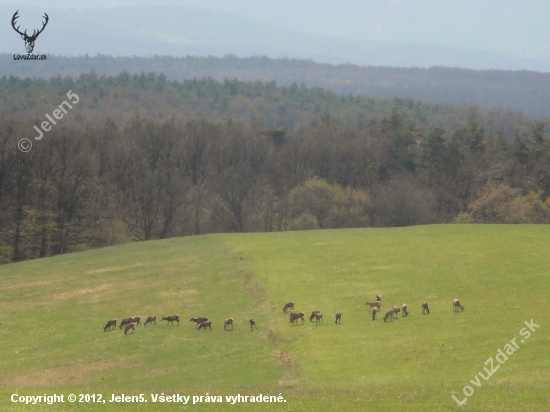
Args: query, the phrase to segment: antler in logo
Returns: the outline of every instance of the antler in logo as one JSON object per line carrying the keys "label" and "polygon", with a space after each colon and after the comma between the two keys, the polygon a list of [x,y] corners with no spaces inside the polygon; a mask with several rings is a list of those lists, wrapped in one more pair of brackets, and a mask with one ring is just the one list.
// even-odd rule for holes
{"label": "antler in logo", "polygon": [[18,11],[16,11],[12,18],[12,26],[17,33],[19,33],[25,42],[26,49],[29,54],[33,52],[35,42],[39,34],[43,31],[47,24],[49,20],[48,14],[44,13],[45,23],[44,21],[43,26],[38,32],[34,30],[32,35],[30,36],[27,35],[27,30],[24,32],[19,31],[19,26],[15,28],[16,20],[18,17]]}

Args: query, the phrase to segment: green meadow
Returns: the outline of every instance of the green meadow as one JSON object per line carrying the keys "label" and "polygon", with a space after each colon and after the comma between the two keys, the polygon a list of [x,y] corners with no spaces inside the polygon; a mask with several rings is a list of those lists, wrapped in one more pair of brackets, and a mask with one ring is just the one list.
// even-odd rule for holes
{"label": "green meadow", "polygon": [[[546,225],[436,225],[385,229],[356,229],[269,233],[219,234],[135,243],[0,266],[0,411],[149,411],[182,410],[251,411],[496,411],[550,411],[550,324],[547,320],[550,291],[550,227]],[[480,387],[471,383],[490,357],[515,337],[519,347],[487,381],[480,379]],[[157,317],[157,325],[139,326],[127,336],[118,328],[104,333],[102,327],[107,321],[136,315]],[[381,312],[374,322],[365,303],[374,300],[377,293],[382,294],[382,310],[407,303],[411,314],[385,323]],[[152,402],[151,393],[168,395],[223,396],[224,403],[177,404]],[[10,402],[12,394],[37,395],[65,394],[65,403],[28,405]],[[286,403],[226,403],[225,395],[281,395]],[[281,308],[291,299],[306,316],[305,324],[291,324]],[[107,403],[69,403],[67,394],[101,394]],[[111,395],[143,395],[147,403],[109,402]],[[212,330],[197,330],[190,317],[208,316],[213,322]],[[531,318],[540,327],[521,343],[520,331]],[[309,321],[309,314],[316,309],[324,313],[324,321],[317,326]],[[475,391],[460,408],[451,396],[462,401],[466,384]],[[179,313],[181,325],[160,322],[161,317]],[[466,307],[463,312],[452,312],[452,298],[458,298]],[[223,319],[234,317],[234,330],[224,332]],[[423,316],[420,303],[428,301],[432,313]],[[257,329],[251,331],[247,319],[256,318]],[[334,314],[343,312],[341,325],[334,323]]]}

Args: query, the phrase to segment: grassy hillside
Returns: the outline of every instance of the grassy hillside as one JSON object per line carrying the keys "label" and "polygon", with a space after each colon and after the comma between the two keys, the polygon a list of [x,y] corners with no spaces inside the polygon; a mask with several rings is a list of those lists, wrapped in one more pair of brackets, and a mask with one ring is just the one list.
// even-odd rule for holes
{"label": "grassy hillside", "polygon": [[[150,393],[209,395],[284,395],[285,404],[191,405],[206,410],[309,410],[450,411],[458,408],[451,395],[463,399],[462,388],[468,384],[476,389],[463,408],[478,411],[532,411],[548,409],[550,401],[548,390],[550,334],[546,319],[550,261],[549,226],[446,225],[402,228],[213,235],[130,244],[0,267],[0,410],[181,410],[182,405],[151,403]],[[26,406],[9,402],[12,392],[22,395],[100,393],[109,400],[112,394],[145,395],[149,403],[81,404],[72,409],[69,404]],[[479,388],[470,383],[487,359],[515,337],[531,318],[541,327]],[[138,326],[135,333],[126,337],[122,331],[103,332],[101,328],[108,319],[136,315],[161,317],[176,313],[181,316],[181,325]],[[381,316],[373,322],[364,303],[377,293],[383,294],[382,308],[407,303],[412,313],[407,317],[384,324]],[[298,311],[320,310],[326,315],[322,325],[292,326],[281,310],[287,300],[294,300]],[[213,322],[212,331],[197,331],[188,320],[193,316],[208,316]],[[453,313],[451,305],[456,296],[467,306],[464,312]],[[235,317],[234,332],[223,331],[223,318]],[[430,302],[431,315],[422,315],[420,307],[423,300]],[[258,329],[251,332],[247,322],[250,317],[257,319]],[[333,324],[336,311],[343,311],[341,326]]]}

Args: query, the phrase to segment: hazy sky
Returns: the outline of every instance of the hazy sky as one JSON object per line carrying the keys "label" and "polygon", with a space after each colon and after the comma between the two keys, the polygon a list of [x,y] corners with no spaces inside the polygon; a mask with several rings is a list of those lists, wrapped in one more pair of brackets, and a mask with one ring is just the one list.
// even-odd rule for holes
{"label": "hazy sky", "polygon": [[[14,9],[25,6],[39,6],[45,9],[56,7],[80,8],[91,7],[112,7],[146,5],[179,5],[211,9],[246,17],[275,26],[311,34],[355,40],[439,45],[456,47],[525,58],[550,59],[550,1],[545,0],[307,0],[161,0],[156,2],[141,0],[98,0],[91,2],[64,0],[39,1],[35,0],[0,0],[0,5],[12,4]],[[2,21],[9,22],[10,16],[1,16]],[[162,28],[162,20],[154,23]]]}

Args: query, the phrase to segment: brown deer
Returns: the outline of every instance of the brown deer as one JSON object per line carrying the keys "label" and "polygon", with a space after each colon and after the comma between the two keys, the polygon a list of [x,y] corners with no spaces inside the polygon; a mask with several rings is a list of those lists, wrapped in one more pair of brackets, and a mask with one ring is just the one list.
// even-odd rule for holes
{"label": "brown deer", "polygon": [[121,328],[125,325],[133,322],[133,317],[128,317],[123,319],[122,319],[120,323],[119,329],[123,329]]}
{"label": "brown deer", "polygon": [[407,317],[409,313],[408,310],[408,306],[405,304],[403,304],[402,307],[402,318],[403,316]]}
{"label": "brown deer", "polygon": [[127,335],[128,330],[132,329],[132,334],[135,330],[135,328],[134,323],[129,323],[125,325],[124,330],[125,335]]}
{"label": "brown deer", "polygon": [[190,322],[194,322],[196,323],[196,327],[198,327],[202,322],[207,321],[210,319],[207,317],[200,317],[198,318],[192,318],[191,317]]}
{"label": "brown deer", "polygon": [[392,309],[391,309],[394,315],[395,319],[398,319],[398,316],[397,316],[400,311],[400,308],[397,306],[393,306]]}
{"label": "brown deer", "polygon": [[117,320],[115,319],[111,320],[110,319],[104,327],[103,326],[104,332],[112,327],[116,327]]}
{"label": "brown deer", "polygon": [[374,309],[372,308],[376,307],[380,308],[380,302],[378,301],[374,302],[368,302],[365,304],[369,306],[369,310]]}
{"label": "brown deer", "polygon": [[225,319],[224,324],[224,330],[226,330],[226,326],[227,328],[230,324],[231,326],[232,331],[233,329],[233,320],[235,319],[231,318],[227,318],[229,319]]}
{"label": "brown deer", "polygon": [[422,312],[424,315],[426,311],[428,315],[430,312],[430,310],[427,302],[423,302],[422,305]]}
{"label": "brown deer", "polygon": [[320,312],[319,310],[316,310],[312,311],[312,312],[309,319],[310,321],[311,322],[312,322],[318,312],[319,314]]}
{"label": "brown deer", "polygon": [[27,35],[27,29],[23,32],[19,31],[19,25],[17,28],[15,27],[16,21],[18,17],[18,11],[16,11],[13,16],[11,21],[13,29],[19,34],[20,34],[22,38],[25,42],[25,46],[28,54],[32,53],[34,48],[35,42],[40,33],[44,30],[49,20],[48,14],[44,13],[44,17],[45,21],[42,28],[39,31],[33,30],[33,34],[31,36]]}
{"label": "brown deer", "polygon": [[286,303],[283,309],[283,310],[286,314],[286,310],[289,309],[293,310],[294,308],[294,302],[292,301],[290,301]]}
{"label": "brown deer", "polygon": [[379,310],[378,307],[374,307],[372,310],[372,316],[374,322],[376,315],[377,314]]}
{"label": "brown deer", "polygon": [[137,323],[137,325],[141,324],[140,318],[141,320],[140,316],[134,316],[133,319],[133,323]]}
{"label": "brown deer", "polygon": [[156,316],[149,316],[145,322],[144,325],[145,326],[149,323],[154,323],[156,326]]}
{"label": "brown deer", "polygon": [[376,301],[379,302],[381,301],[381,295],[377,294],[376,297]]}
{"label": "brown deer", "polygon": [[206,321],[202,322],[199,326],[197,330],[201,330],[199,329],[204,328],[206,331],[206,328],[209,328],[211,331],[211,323],[213,322],[209,321]]}
{"label": "brown deer", "polygon": [[459,300],[458,299],[454,299],[453,302],[453,311],[458,311],[458,308],[460,308],[462,312],[463,311],[465,307],[465,305],[461,305]]}
{"label": "brown deer", "polygon": [[179,327],[180,320],[179,322],[179,315],[173,315],[166,317],[162,317],[161,321],[167,320],[167,325],[170,323],[172,323],[172,327],[174,321],[177,321]]}
{"label": "brown deer", "polygon": [[341,312],[337,312],[335,319],[335,324],[339,324],[341,321],[342,314]]}
{"label": "brown deer", "polygon": [[304,313],[302,312],[297,313],[295,312],[291,312],[290,315],[290,322],[293,323],[294,323],[295,320],[300,319],[302,324],[305,322],[304,317]]}
{"label": "brown deer", "polygon": [[319,312],[315,314],[315,318],[316,320],[315,324],[318,325],[322,320],[323,322],[323,316],[321,312]]}
{"label": "brown deer", "polygon": [[394,312],[393,313],[393,309],[388,309],[385,314],[384,318],[384,322],[388,321],[387,320],[388,318],[391,322],[393,316],[392,316]]}
{"label": "brown deer", "polygon": [[252,328],[253,326],[257,329],[256,323],[255,319],[251,318],[253,319],[249,319],[250,327],[252,332]]}

